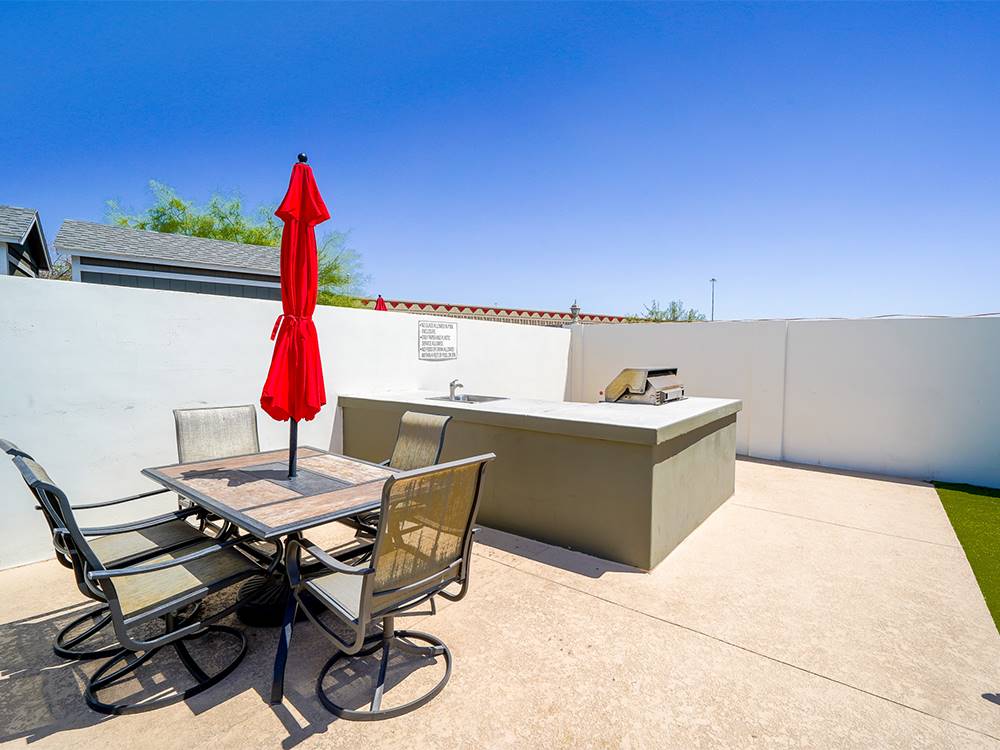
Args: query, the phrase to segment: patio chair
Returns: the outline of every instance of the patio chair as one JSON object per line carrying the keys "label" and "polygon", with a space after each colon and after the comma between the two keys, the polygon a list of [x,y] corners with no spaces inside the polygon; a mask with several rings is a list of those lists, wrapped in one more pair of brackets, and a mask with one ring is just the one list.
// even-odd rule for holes
{"label": "patio chair", "polygon": [[[110,567],[128,566],[170,550],[178,549],[196,543],[206,537],[184,519],[198,511],[176,511],[123,524],[82,529],[90,539],[90,544]],[[72,555],[60,530],[66,527],[60,508],[28,483],[36,502],[35,508],[41,512],[51,534],[56,559],[63,566],[73,571],[77,587],[84,596],[101,603],[99,607],[85,612],[60,630],[53,646],[54,653],[63,658],[82,660],[106,657],[117,652],[117,648],[90,649],[85,645],[111,623],[111,616],[102,591],[87,580],[79,561]],[[75,511],[116,506],[166,493],[166,489],[158,489],[108,501],[70,506]],[[0,448],[13,459],[20,458],[33,461],[32,457],[9,441],[0,439]]]}
{"label": "patio chair", "polygon": [[[338,717],[355,720],[372,720],[396,717],[422,706],[441,692],[451,675],[452,655],[443,641],[426,633],[395,629],[394,621],[397,616],[414,615],[413,608],[429,601],[431,614],[435,613],[433,597],[438,594],[454,602],[464,597],[468,589],[472,542],[484,468],[496,456],[488,454],[403,473],[389,479],[384,486],[377,532],[372,547],[370,563],[352,566],[336,559],[305,539],[293,539],[286,549],[286,565],[292,587],[276,659],[271,701],[274,705],[282,701],[285,659],[299,605],[310,619],[333,641],[337,650],[320,671],[316,692],[324,706]],[[421,696],[396,707],[381,709],[387,668],[394,648],[409,655],[444,658],[445,674],[435,686]],[[381,650],[377,681],[369,710],[356,710],[336,704],[325,692],[322,682],[344,656],[364,657]],[[321,603],[350,634],[346,639],[341,631],[324,624],[304,596]],[[304,576],[302,572],[302,551],[323,565],[319,574]],[[365,637],[370,625],[381,620],[381,632]],[[444,591],[452,584],[459,584],[458,591]],[[341,674],[356,674],[347,668]],[[430,644],[419,647],[414,641]]]}
{"label": "patio chair", "polygon": [[[178,458],[180,464],[250,454],[259,452],[259,440],[255,406],[246,405],[215,407],[203,407],[173,410]],[[191,501],[179,496],[178,505],[182,508],[191,507]]]}
{"label": "patio chair", "polygon": [[[396,440],[390,458],[380,463],[385,466],[403,471],[409,471],[434,465],[439,461],[444,444],[445,432],[451,417],[447,416],[407,411],[401,417]],[[378,512],[374,511],[353,517],[345,521],[364,536],[373,536],[377,530]]]}
{"label": "patio chair", "polygon": [[406,411],[401,417],[396,440],[390,458],[382,463],[386,466],[404,471],[409,471],[434,465],[438,462],[443,448],[445,432],[451,417],[449,416]]}
{"label": "patio chair", "polygon": [[255,406],[249,405],[179,409],[173,411],[175,421],[178,461],[185,463],[256,453],[260,450]]}
{"label": "patio chair", "polygon": [[[255,405],[244,405],[213,407],[201,407],[173,410],[178,458],[180,464],[250,454],[259,452],[259,438]],[[209,524],[213,525],[221,519],[205,512],[200,520],[200,528],[203,532]],[[191,508],[194,504],[186,498],[178,495],[178,508]],[[263,555],[273,552],[273,548],[266,545],[255,545]],[[224,525],[216,531],[230,531]]]}
{"label": "patio chair", "polygon": [[[173,410],[175,425],[178,460],[181,464],[256,453],[260,451],[256,411],[255,405],[244,405],[213,407],[202,407]],[[276,554],[276,548],[273,544],[255,540],[247,546],[247,550],[262,562]],[[199,527],[203,532],[210,525],[219,533],[230,533],[233,529],[226,524],[216,525],[220,520],[217,516],[203,512]],[[183,508],[192,507],[192,502],[178,495],[178,507]]]}
{"label": "patio chair", "polygon": [[[234,548],[246,539],[239,537],[222,540],[201,535],[201,542],[183,549],[161,548],[160,553],[139,564],[115,567],[99,554],[87,530],[80,527],[66,495],[54,484],[41,466],[31,459],[15,455],[13,461],[34,493],[64,523],[54,531],[88,587],[94,587],[105,598],[120,648],[89,677],[85,690],[86,701],[93,710],[107,714],[137,713],[185,700],[216,684],[234,670],[246,655],[247,639],[239,630],[212,623],[234,611],[239,601],[224,607],[210,616],[205,616],[199,604],[208,596],[263,571],[255,562]],[[107,703],[100,700],[99,693],[124,681],[139,667],[151,659],[165,646],[172,646],[184,667],[195,680],[194,686],[168,695],[132,703]],[[237,655],[212,675],[204,671],[187,648],[187,641],[204,636],[210,631],[234,639],[238,647]],[[162,621],[161,629],[150,633],[147,623]],[[156,685],[157,694],[162,693],[162,685]]]}

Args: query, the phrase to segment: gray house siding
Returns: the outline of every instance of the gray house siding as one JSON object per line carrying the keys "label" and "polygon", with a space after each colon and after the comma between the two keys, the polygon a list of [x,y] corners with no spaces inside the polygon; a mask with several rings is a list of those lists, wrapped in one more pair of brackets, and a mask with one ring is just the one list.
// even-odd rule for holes
{"label": "gray house siding", "polygon": [[79,282],[258,299],[280,300],[280,249],[276,247],[247,245],[225,241],[155,232],[67,219],[56,237],[56,249],[71,257],[73,279]]}
{"label": "gray house siding", "polygon": [[81,271],[80,278],[81,282],[130,287],[165,290],[269,300],[280,300],[280,288],[244,285],[232,283],[220,283],[209,281],[155,277],[136,275]]}

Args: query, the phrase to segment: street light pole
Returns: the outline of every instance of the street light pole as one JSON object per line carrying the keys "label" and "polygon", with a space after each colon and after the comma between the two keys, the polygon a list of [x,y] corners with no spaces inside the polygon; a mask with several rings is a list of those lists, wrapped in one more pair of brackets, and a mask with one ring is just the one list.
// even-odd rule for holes
{"label": "street light pole", "polygon": [[711,288],[711,320],[714,321],[714,308],[715,290],[716,278],[710,278]]}

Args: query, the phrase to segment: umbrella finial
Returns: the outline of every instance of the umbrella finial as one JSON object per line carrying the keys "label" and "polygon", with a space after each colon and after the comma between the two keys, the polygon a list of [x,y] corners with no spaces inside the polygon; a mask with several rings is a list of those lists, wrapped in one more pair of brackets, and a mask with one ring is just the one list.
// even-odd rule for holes
{"label": "umbrella finial", "polygon": [[307,163],[308,161],[308,156],[304,153],[299,153],[297,159],[299,163]]}

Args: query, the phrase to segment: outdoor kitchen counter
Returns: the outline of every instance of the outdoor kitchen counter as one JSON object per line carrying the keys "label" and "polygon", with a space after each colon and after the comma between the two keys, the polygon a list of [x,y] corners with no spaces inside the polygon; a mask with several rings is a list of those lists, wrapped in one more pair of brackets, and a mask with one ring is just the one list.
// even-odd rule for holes
{"label": "outdoor kitchen counter", "polygon": [[362,402],[402,405],[424,411],[451,415],[461,419],[472,418],[485,423],[516,428],[641,444],[654,445],[738,412],[743,407],[740,400],[692,397],[658,406],[615,403],[560,402],[514,398],[478,403],[469,403],[433,400],[441,393],[432,391],[388,391],[374,394],[341,394],[338,400],[339,407]]}
{"label": "outdoor kitchen counter", "polygon": [[451,415],[441,461],[492,451],[499,457],[488,471],[478,520],[486,525],[650,570],[733,493],[734,488],[736,415],[743,405],[739,400],[693,397],[661,405],[559,402],[515,398],[479,403],[432,400],[440,391],[388,391],[364,394],[352,393],[339,395],[345,454],[379,462],[391,454],[401,414],[407,410]]}

